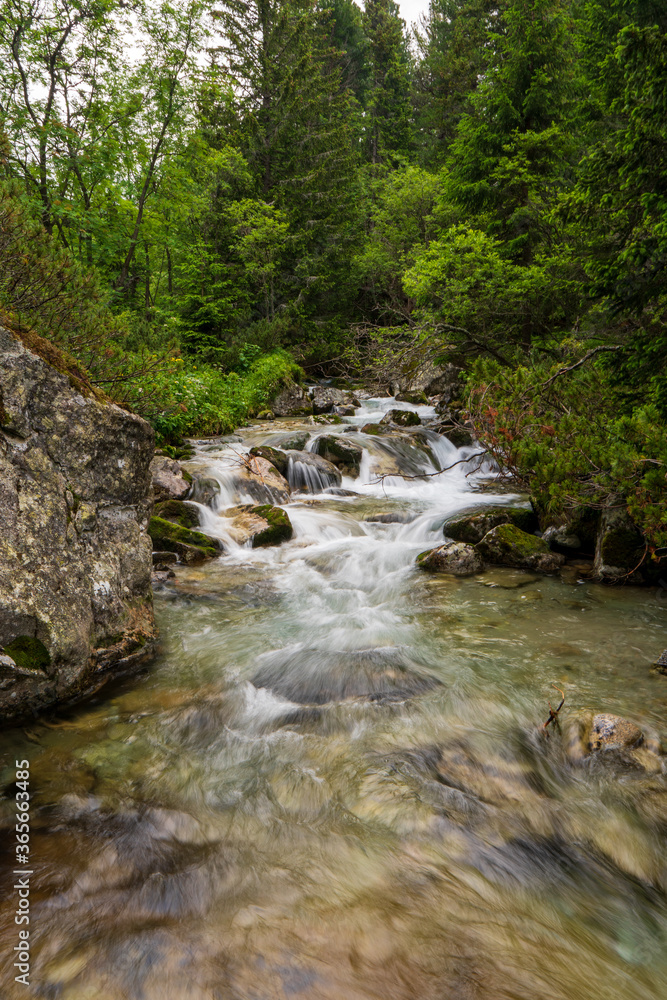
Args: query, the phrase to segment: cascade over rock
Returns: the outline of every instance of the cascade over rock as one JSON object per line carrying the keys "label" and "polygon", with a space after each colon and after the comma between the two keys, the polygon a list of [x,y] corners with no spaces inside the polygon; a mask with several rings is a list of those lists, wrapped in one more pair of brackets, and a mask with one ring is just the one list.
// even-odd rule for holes
{"label": "cascade over rock", "polygon": [[[106,679],[150,658],[156,636],[151,595],[151,546],[147,531],[151,505],[151,465],[154,443],[153,429],[143,419],[95,398],[89,386],[71,373],[64,374],[30,350],[8,330],[0,328],[0,619],[0,644],[11,662],[0,666],[0,718],[6,721],[43,707],[78,697],[100,686]],[[58,357],[53,348],[43,342],[51,357]]]}

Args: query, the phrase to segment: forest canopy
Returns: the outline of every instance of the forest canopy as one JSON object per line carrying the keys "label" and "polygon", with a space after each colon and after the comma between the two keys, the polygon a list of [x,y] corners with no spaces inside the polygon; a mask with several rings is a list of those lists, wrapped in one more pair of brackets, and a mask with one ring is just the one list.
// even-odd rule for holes
{"label": "forest canopy", "polygon": [[627,504],[657,550],[667,543],[664,509],[667,397],[667,9],[653,0],[433,0],[419,24],[407,28],[393,0],[270,0],[0,0],[0,305],[7,323],[34,328],[73,354],[103,391],[153,420],[164,441],[228,428],[256,412],[301,364],[311,375],[365,377],[375,355],[409,342],[466,368],[470,412],[498,455],[549,506]]}

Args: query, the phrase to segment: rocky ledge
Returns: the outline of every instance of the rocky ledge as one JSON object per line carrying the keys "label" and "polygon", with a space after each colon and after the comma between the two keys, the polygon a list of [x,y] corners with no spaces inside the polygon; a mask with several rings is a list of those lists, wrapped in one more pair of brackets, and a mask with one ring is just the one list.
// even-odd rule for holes
{"label": "rocky ledge", "polygon": [[0,719],[6,723],[49,706],[83,697],[110,679],[150,659],[156,640],[151,591],[151,544],[147,531],[151,507],[150,468],[154,446],[153,429],[142,419],[104,401],[78,369],[47,342],[31,335],[28,346],[5,328],[0,328],[0,648]]}

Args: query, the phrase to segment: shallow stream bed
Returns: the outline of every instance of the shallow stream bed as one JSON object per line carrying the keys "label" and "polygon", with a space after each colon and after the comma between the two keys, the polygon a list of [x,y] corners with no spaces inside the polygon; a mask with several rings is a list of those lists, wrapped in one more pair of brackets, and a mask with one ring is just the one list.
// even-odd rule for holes
{"label": "shallow stream bed", "polygon": [[[360,478],[342,480],[357,495],[298,494],[285,506],[295,530],[293,541],[261,550],[233,544],[225,517],[202,508],[203,528],[224,540],[226,554],[198,567],[178,567],[175,578],[155,592],[163,652],[147,672],[101,692],[93,701],[0,736],[2,853],[0,869],[0,995],[11,1000],[29,995],[57,1000],[497,1000],[667,1000],[667,779],[664,766],[646,770],[595,759],[577,768],[568,763],[560,738],[538,736],[557,686],[565,690],[564,718],[582,707],[626,716],[666,740],[667,677],[649,669],[667,641],[667,590],[599,586],[572,575],[543,577],[498,567],[466,580],[416,570],[415,556],[440,541],[444,521],[458,511],[517,498],[493,487],[490,469],[478,466],[475,447],[460,450],[428,431],[425,448],[362,434],[359,428],[395,403],[376,399],[346,425],[327,427],[289,420],[252,426],[231,442],[200,442],[191,469],[219,480],[221,507],[250,499],[233,493],[231,469],[252,444],[279,444],[291,435],[337,433],[365,448]],[[14,758],[31,761],[31,988],[14,983],[13,800]],[[451,465],[450,472],[426,479],[377,478],[379,473],[416,475]],[[367,519],[385,512],[402,518],[390,524]]]}

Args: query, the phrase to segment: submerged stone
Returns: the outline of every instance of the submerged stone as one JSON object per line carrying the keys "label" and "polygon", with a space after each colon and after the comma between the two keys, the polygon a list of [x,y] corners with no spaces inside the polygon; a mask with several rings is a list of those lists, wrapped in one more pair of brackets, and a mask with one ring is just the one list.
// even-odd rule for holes
{"label": "submerged stone", "polygon": [[450,541],[432,550],[421,553],[416,561],[419,568],[429,572],[446,573],[456,576],[469,576],[480,572],[485,567],[482,558],[472,546],[465,543]]}
{"label": "submerged stone", "polygon": [[544,540],[528,533],[511,524],[502,524],[490,530],[476,546],[476,550],[483,559],[492,564],[500,565],[546,573],[554,572],[564,563],[564,557],[551,551]]}
{"label": "submerged stone", "polygon": [[297,704],[322,704],[356,698],[385,701],[400,700],[428,691],[439,685],[440,681],[433,676],[420,671],[403,650],[394,648],[382,648],[351,651],[339,650],[329,651],[313,648],[296,648],[292,647],[263,657],[263,664],[251,679],[256,688],[264,687]]}

